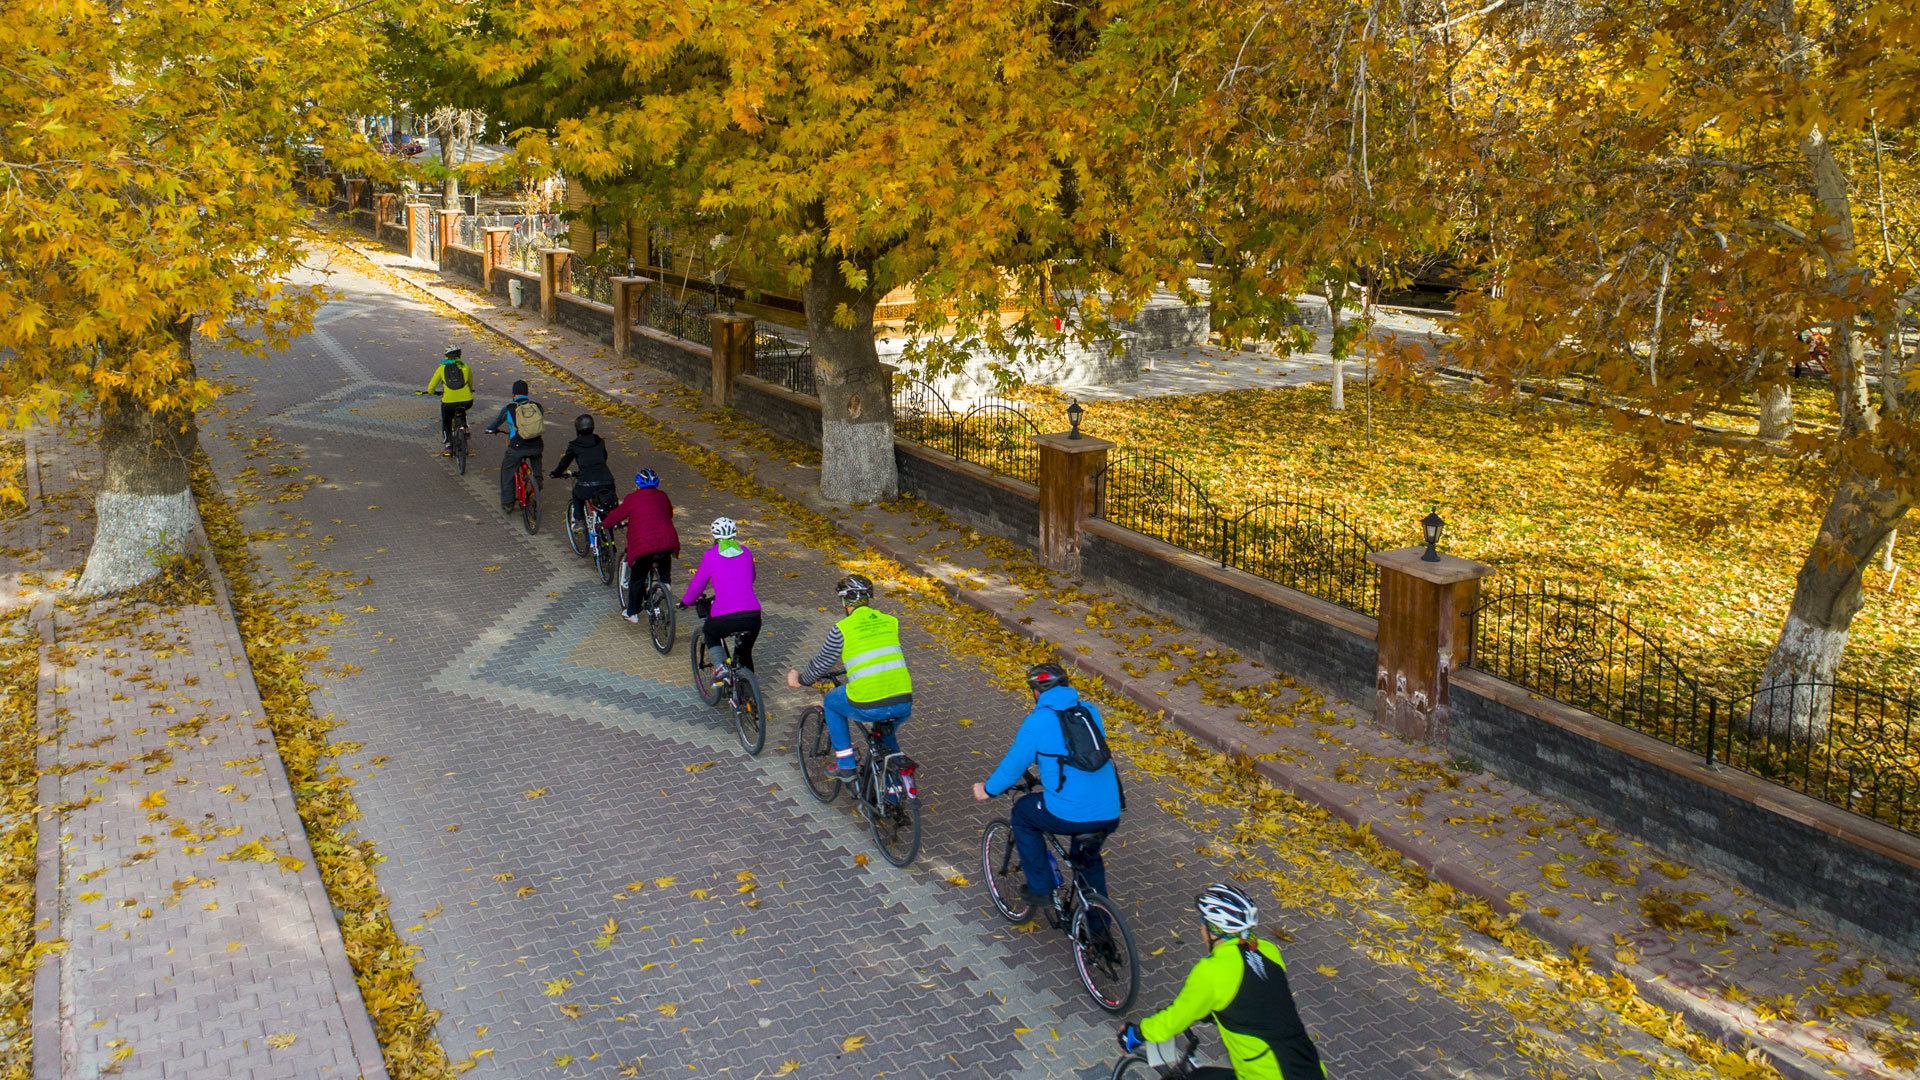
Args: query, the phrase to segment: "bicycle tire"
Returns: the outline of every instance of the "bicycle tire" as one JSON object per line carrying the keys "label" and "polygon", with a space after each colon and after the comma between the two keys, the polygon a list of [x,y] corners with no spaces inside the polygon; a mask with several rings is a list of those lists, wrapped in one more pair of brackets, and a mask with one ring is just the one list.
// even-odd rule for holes
{"label": "bicycle tire", "polygon": [[[1124,1013],[1137,997],[1140,981],[1137,950],[1129,926],[1112,902],[1102,894],[1087,889],[1083,894],[1085,901],[1075,912],[1068,929],[1076,967],[1083,986],[1097,1005],[1112,1014]],[[1096,913],[1104,918],[1108,931],[1103,942],[1093,928]]]}
{"label": "bicycle tire", "polygon": [[627,610],[627,603],[629,594],[631,573],[631,564],[622,561],[615,579],[615,595],[617,608],[624,617]]}
{"label": "bicycle tire", "polygon": [[838,797],[842,786],[839,782],[826,778],[825,773],[832,763],[834,756],[831,740],[825,727],[824,709],[816,704],[804,710],[798,719],[795,741],[796,758],[808,789],[819,802],[829,803]]}
{"label": "bicycle tire", "polygon": [[577,556],[586,557],[590,550],[586,525],[576,507],[570,500],[565,518],[567,535],[572,549]]}
{"label": "bicycle tire", "polygon": [[458,474],[466,475],[469,453],[468,436],[465,429],[456,429],[453,434],[454,456]]}
{"label": "bicycle tire", "polygon": [[765,746],[766,732],[766,717],[757,679],[751,670],[742,669],[736,673],[732,702],[737,732],[742,746],[750,756],[758,756]]}
{"label": "bicycle tire", "polygon": [[1160,1080],[1161,1076],[1169,1075],[1151,1065],[1144,1056],[1135,1053],[1126,1055],[1116,1062],[1110,1080]]}
{"label": "bicycle tire", "polygon": [[661,583],[655,581],[643,602],[647,605],[650,635],[653,646],[660,655],[665,656],[671,652],[676,637],[677,611],[667,587]]}
{"label": "bicycle tire", "polygon": [[613,539],[609,531],[603,527],[595,525],[599,540],[598,549],[595,556],[599,574],[603,585],[611,584],[614,576],[616,554],[614,550]]}
{"label": "bicycle tire", "polygon": [[1010,923],[1023,923],[1033,915],[1034,903],[1024,893],[1024,877],[1010,821],[1005,818],[989,823],[982,836],[982,874],[989,898],[1000,915]]}
{"label": "bicycle tire", "polygon": [[538,532],[540,521],[539,489],[536,481],[530,475],[526,481],[526,496],[522,508],[523,525],[527,534],[534,535]]}
{"label": "bicycle tire", "polygon": [[702,701],[709,706],[716,706],[720,700],[720,687],[711,679],[709,656],[703,633],[696,633],[691,637],[689,653],[692,670],[694,686]]}
{"label": "bicycle tire", "polygon": [[[896,760],[882,766],[879,791],[872,793],[875,801],[871,811],[871,823],[875,841],[883,857],[892,865],[904,868],[913,862],[921,843],[921,807],[918,798],[907,795]],[[897,799],[887,798],[897,787],[901,793]]]}

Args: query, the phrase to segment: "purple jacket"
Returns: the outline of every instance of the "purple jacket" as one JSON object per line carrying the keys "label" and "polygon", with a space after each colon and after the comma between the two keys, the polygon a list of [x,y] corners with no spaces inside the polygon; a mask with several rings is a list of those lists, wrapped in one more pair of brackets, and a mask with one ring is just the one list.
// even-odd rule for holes
{"label": "purple jacket", "polygon": [[722,556],[717,543],[704,553],[681,603],[691,605],[711,581],[714,593],[710,616],[718,616],[761,609],[753,588],[755,572],[751,551],[743,545],[739,553],[731,557]]}

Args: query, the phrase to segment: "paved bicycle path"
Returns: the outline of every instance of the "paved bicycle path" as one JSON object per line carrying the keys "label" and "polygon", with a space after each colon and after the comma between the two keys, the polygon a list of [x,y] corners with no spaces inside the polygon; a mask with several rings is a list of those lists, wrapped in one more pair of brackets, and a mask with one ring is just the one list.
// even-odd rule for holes
{"label": "paved bicycle path", "polygon": [[[905,872],[884,865],[844,801],[823,807],[804,792],[783,737],[805,697],[767,680],[774,726],[762,758],[745,758],[724,715],[692,697],[683,652],[659,658],[555,527],[531,538],[493,506],[497,444],[481,438],[471,473],[459,478],[435,452],[433,408],[411,395],[443,347],[461,344],[477,372],[482,416],[511,379],[525,376],[561,426],[583,403],[497,340],[339,264],[329,284],[343,295],[289,356],[265,360],[223,357],[223,376],[250,382],[248,412],[209,427],[215,470],[251,501],[241,511],[270,570],[287,577],[340,568],[367,582],[331,611],[343,620],[332,658],[362,669],[317,694],[319,707],[344,716],[363,834],[389,858],[380,874],[404,933],[424,950],[418,971],[450,1057],[477,1061],[474,1076],[592,1076],[686,1070],[814,1076],[1100,1076],[1112,1061],[1111,1022],[1081,994],[1060,937],[1011,928],[988,911],[978,883],[977,839],[988,816],[967,794],[1004,748],[1026,704],[955,645],[949,616],[900,596],[919,704],[902,737],[922,766],[926,832],[921,860]],[[1569,1042],[1449,996],[1402,961],[1370,955],[1381,920],[1417,919],[1397,881],[1343,848],[1307,854],[1349,881],[1349,893],[1306,908],[1275,903],[1303,1010],[1342,1077],[1640,1075],[1663,1050],[1601,1015],[1578,1041],[1604,1053],[1576,1061]],[[1167,1000],[1196,950],[1188,902],[1200,885],[1259,860],[1286,867],[1285,830],[1307,827],[1280,811],[1261,819],[1240,850],[1222,849],[1206,818],[1241,816],[1200,790],[1219,776],[1163,781],[1168,756],[1140,738],[1136,759],[1161,765],[1128,773],[1133,805],[1110,862],[1116,892],[1146,954],[1141,1009]],[[844,571],[812,530],[722,475],[706,476],[604,417],[619,474],[652,466],[677,500],[691,555],[698,524],[722,513],[737,518],[760,559],[768,627],[755,651],[763,673],[803,661],[826,628],[831,582]],[[1526,965],[1495,956],[1501,970],[1522,978]]]}

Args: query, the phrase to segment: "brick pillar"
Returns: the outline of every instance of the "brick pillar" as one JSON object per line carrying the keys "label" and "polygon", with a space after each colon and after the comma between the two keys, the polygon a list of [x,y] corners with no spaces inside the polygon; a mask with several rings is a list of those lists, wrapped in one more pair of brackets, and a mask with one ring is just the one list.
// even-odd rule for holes
{"label": "brick pillar", "polygon": [[567,291],[569,284],[568,258],[573,252],[568,247],[541,250],[541,312],[544,320],[551,323],[557,320],[556,295],[562,291]]}
{"label": "brick pillar", "polygon": [[1445,743],[1449,721],[1449,679],[1456,657],[1464,659],[1472,637],[1467,618],[1477,605],[1481,580],[1492,568],[1476,562],[1442,554],[1437,561],[1423,561],[1424,546],[1369,553],[1367,559],[1379,566],[1379,620],[1374,718],[1376,726],[1404,738],[1427,743]]}
{"label": "brick pillar", "polygon": [[406,208],[407,254],[409,258],[424,262],[430,259],[431,253],[427,229],[432,228],[434,208],[425,203],[409,203]]}
{"label": "brick pillar", "polygon": [[442,254],[441,261],[444,266],[446,261],[444,253],[448,245],[459,239],[459,221],[461,214],[459,209],[450,210],[442,209],[438,211],[439,249]]}
{"label": "brick pillar", "polygon": [[368,181],[363,178],[350,178],[345,181],[345,187],[347,207],[347,211],[350,215],[359,205],[358,196]]}
{"label": "brick pillar", "polygon": [[633,324],[643,318],[649,279],[644,277],[620,277],[611,278],[613,317],[613,342],[614,356],[624,359],[632,354],[631,332]]}
{"label": "brick pillar", "polygon": [[755,321],[753,316],[716,312],[710,315],[712,335],[712,403],[716,408],[729,406],[731,402],[733,383],[736,376],[747,370],[755,335]]}
{"label": "brick pillar", "polygon": [[509,257],[509,241],[513,228],[505,226],[484,227],[483,256],[483,285],[487,291],[492,292],[495,267],[507,265]]}
{"label": "brick pillar", "polygon": [[1092,478],[1106,466],[1107,452],[1115,443],[1084,435],[1076,439],[1064,432],[1034,435],[1039,448],[1039,548],[1042,561],[1052,569],[1076,575],[1080,568],[1082,522],[1093,511]]}

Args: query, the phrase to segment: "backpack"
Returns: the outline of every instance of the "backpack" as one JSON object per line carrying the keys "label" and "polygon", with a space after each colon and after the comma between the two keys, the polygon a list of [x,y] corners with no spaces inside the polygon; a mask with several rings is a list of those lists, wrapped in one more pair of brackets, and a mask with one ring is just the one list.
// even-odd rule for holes
{"label": "backpack", "polygon": [[539,405],[530,401],[524,401],[511,406],[515,436],[521,439],[533,439],[541,437],[544,429],[543,413]]}
{"label": "backpack", "polygon": [[457,391],[466,388],[466,379],[462,366],[458,363],[445,363],[443,367],[443,374],[444,384],[447,389]]}
{"label": "backpack", "polygon": [[1057,710],[1067,754],[1061,756],[1062,764],[1061,776],[1055,790],[1064,786],[1065,768],[1070,767],[1087,772],[1097,772],[1111,762],[1110,749],[1103,731],[1091,712],[1083,705],[1077,704],[1064,710]]}

